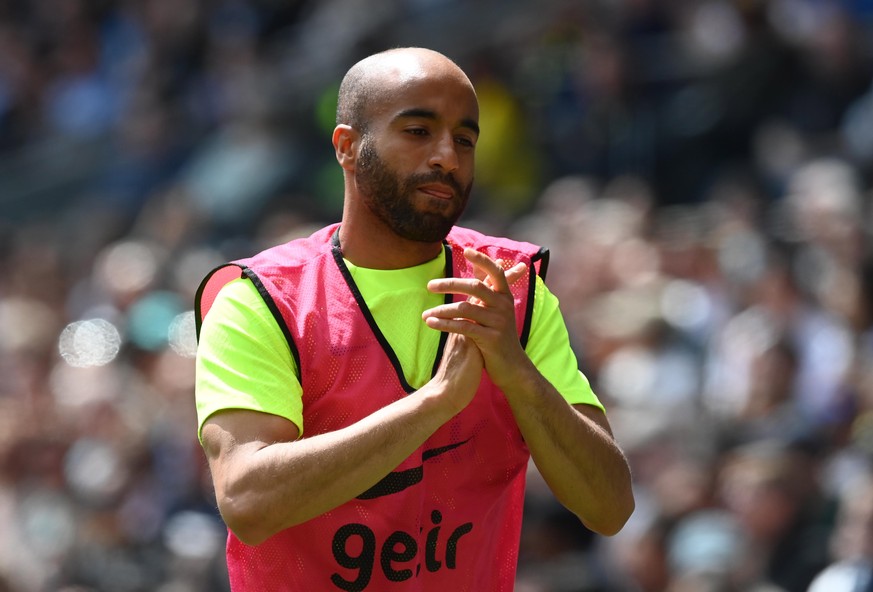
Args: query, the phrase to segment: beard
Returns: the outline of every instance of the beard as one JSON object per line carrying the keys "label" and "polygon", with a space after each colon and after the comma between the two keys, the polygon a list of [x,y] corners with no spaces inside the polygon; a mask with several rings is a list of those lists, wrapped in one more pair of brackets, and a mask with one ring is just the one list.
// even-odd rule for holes
{"label": "beard", "polygon": [[[436,172],[411,175],[403,179],[389,167],[374,149],[371,140],[364,138],[356,169],[356,181],[364,202],[370,210],[396,234],[405,239],[420,242],[440,242],[444,240],[463,212],[467,204],[472,186],[472,181],[464,189],[452,175]],[[457,199],[448,200],[441,204],[440,211],[420,211],[416,206],[415,192],[417,188],[428,183],[441,183],[451,187]]]}

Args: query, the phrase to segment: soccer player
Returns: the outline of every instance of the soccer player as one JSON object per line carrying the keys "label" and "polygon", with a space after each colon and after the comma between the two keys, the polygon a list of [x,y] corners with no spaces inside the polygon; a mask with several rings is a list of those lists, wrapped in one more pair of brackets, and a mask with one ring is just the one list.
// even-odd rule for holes
{"label": "soccer player", "polygon": [[197,295],[199,341],[196,392],[201,441],[210,466],[219,508],[229,530],[226,558],[233,591],[512,591],[522,516],[526,467],[531,457],[556,497],[591,530],[610,536],[621,528],[634,508],[629,467],[613,437],[603,407],[579,370],[556,299],[543,284],[549,253],[536,245],[481,234],[455,225],[470,196],[479,128],[477,94],[465,73],[444,55],[418,47],[381,52],[354,64],[340,86],[333,146],[345,179],[342,222],[215,270],[205,279]]}

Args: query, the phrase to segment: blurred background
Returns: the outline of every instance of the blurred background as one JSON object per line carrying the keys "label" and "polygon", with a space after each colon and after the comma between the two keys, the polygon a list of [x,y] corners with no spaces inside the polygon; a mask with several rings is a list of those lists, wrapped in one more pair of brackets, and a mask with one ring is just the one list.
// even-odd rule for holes
{"label": "blurred background", "polygon": [[302,234],[340,217],[342,181],[330,142],[338,82],[349,65],[375,50],[415,44],[443,51],[466,69],[478,90],[482,112],[476,187],[464,224],[551,247],[549,283],[560,299],[581,364],[604,403],[635,473],[637,511],[621,534],[609,539],[592,536],[555,503],[532,468],[516,592],[855,592],[873,589],[873,242],[873,1],[829,0],[503,0],[0,0],[0,262],[6,271],[0,277],[0,592],[224,592],[223,532],[198,443],[193,401],[193,294],[202,276],[216,264]]}

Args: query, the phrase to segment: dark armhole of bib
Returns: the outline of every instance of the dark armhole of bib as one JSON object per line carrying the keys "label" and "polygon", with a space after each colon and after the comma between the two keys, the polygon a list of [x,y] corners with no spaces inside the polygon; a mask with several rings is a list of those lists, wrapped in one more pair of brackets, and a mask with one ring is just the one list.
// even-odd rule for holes
{"label": "dark armhole of bib", "polygon": [[245,266],[240,266],[244,275],[253,283],[282,331],[285,337],[296,364],[299,376],[302,376],[302,371],[300,357],[298,349],[284,318],[275,302],[255,272],[251,269]]}
{"label": "dark armhole of bib", "polygon": [[535,273],[529,273],[529,280],[528,293],[524,325],[520,337],[520,341],[523,348],[526,347],[530,334],[532,323],[534,304],[536,281],[537,274],[545,281],[549,259],[549,250],[543,247],[535,255],[531,257],[531,265],[534,267]]}

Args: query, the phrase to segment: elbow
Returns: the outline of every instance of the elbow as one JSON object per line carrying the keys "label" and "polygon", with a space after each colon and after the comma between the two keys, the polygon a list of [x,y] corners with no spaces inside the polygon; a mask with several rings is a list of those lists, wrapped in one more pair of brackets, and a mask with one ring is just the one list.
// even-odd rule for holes
{"label": "elbow", "polygon": [[631,508],[631,511],[625,514],[618,514],[605,520],[601,520],[594,524],[593,525],[583,522],[589,529],[600,535],[610,537],[619,533],[627,522],[633,510]]}
{"label": "elbow", "polygon": [[250,491],[244,491],[234,494],[229,494],[225,491],[223,495],[217,497],[219,511],[224,522],[233,535],[243,543],[250,546],[256,546],[261,544],[284,529],[301,524],[311,517],[299,512],[278,514],[272,511],[262,496]]}
{"label": "elbow", "polygon": [[577,514],[582,523],[590,530],[600,535],[610,537],[619,533],[630,518],[635,509],[635,501],[632,492],[629,490],[626,494],[615,500],[592,517],[587,517]]}
{"label": "elbow", "polygon": [[245,544],[251,546],[256,546],[262,543],[275,533],[265,519],[263,511],[259,511],[256,503],[247,503],[244,499],[227,497],[219,500],[218,507],[223,520],[228,528],[234,535],[238,539]]}
{"label": "elbow", "polygon": [[261,529],[250,527],[246,525],[232,525],[228,523],[228,528],[239,541],[249,546],[258,546],[267,540],[271,535],[265,532]]}

